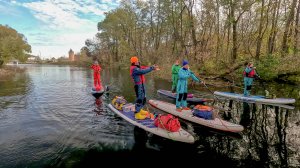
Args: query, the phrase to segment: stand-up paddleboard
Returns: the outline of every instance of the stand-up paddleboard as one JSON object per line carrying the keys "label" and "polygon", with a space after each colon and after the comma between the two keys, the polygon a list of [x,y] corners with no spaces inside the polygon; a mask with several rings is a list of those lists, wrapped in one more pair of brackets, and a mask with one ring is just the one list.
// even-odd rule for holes
{"label": "stand-up paddleboard", "polygon": [[214,94],[218,96],[227,97],[227,98],[240,100],[248,102],[258,102],[268,104],[266,103],[275,104],[291,104],[295,103],[295,99],[289,98],[279,98],[269,99],[264,97],[266,96],[245,96],[242,94],[233,93],[229,92],[221,92],[215,91]]}
{"label": "stand-up paddleboard", "polygon": [[191,134],[184,130],[185,129],[180,128],[178,132],[170,132],[166,130],[155,126],[154,124],[154,120],[149,119],[139,120],[135,119],[133,111],[126,112],[119,110],[116,108],[111,104],[108,105],[108,106],[111,110],[124,119],[134,125],[149,132],[162,137],[176,141],[178,141],[188,143],[194,143],[195,139],[194,138]]}
{"label": "stand-up paddleboard", "polygon": [[100,89],[102,90],[97,91],[94,86],[93,88],[92,86],[91,90],[91,94],[97,99],[102,96],[105,92],[109,90],[107,85],[104,90],[104,88]]}
{"label": "stand-up paddleboard", "polygon": [[[171,98],[176,99],[177,95],[176,93],[172,93],[171,91],[159,89],[159,90],[156,91],[161,94]],[[203,103],[209,100],[210,99],[200,98],[192,97],[192,98],[188,96],[187,101],[187,102],[196,103]]]}
{"label": "stand-up paddleboard", "polygon": [[149,100],[149,102],[152,106],[161,110],[179,117],[192,122],[205,126],[215,129],[230,132],[240,132],[244,130],[244,127],[240,125],[228,122],[219,118],[216,118],[212,120],[207,120],[193,115],[192,110],[182,110],[182,112],[180,112],[176,111],[176,106],[173,104],[161,101],[155,100]]}
{"label": "stand-up paddleboard", "polygon": [[270,107],[275,107],[282,108],[290,110],[294,110],[296,108],[294,106],[290,106],[285,104],[277,104],[265,103],[261,103],[259,102],[255,104],[260,105],[262,105]]}

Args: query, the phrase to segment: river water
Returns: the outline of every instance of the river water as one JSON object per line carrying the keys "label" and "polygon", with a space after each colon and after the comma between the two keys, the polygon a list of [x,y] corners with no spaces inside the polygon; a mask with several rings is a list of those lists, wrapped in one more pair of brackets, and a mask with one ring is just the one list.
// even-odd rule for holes
{"label": "river water", "polygon": [[[102,164],[107,163],[111,165],[123,163],[133,164],[138,161],[151,161],[152,165],[156,161],[163,161],[167,164],[195,164],[228,167],[300,167],[300,121],[299,104],[300,90],[299,86],[293,86],[285,84],[267,84],[263,86],[256,85],[252,93],[263,93],[264,87],[276,94],[277,96],[292,97],[297,99],[295,106],[280,107],[223,100],[215,104],[224,107],[229,106],[234,110],[230,113],[220,113],[221,117],[232,122],[242,124],[246,129],[240,134],[226,133],[217,131],[181,120],[182,127],[192,134],[196,139],[195,144],[187,144],[176,142],[149,134],[132,125],[115,114],[105,107],[114,95],[123,95],[129,101],[134,101],[135,96],[128,70],[116,69],[106,69],[102,71],[102,77],[103,85],[109,85],[110,90],[109,95],[103,96],[101,100],[96,101],[89,92],[92,85],[92,73],[90,69],[66,66],[44,65],[23,65],[28,69],[24,72],[9,80],[0,79],[0,167],[88,167],[94,164]],[[172,102],[174,101],[156,94],[156,89],[169,89],[171,85],[170,81],[153,78],[155,72],[146,76],[147,99],[153,98]],[[198,85],[196,90],[189,90],[197,95],[213,98],[209,91]],[[214,87],[209,89],[224,91],[231,88]],[[160,111],[149,107],[149,109],[157,113],[163,113]],[[233,90],[239,92],[240,88]]]}

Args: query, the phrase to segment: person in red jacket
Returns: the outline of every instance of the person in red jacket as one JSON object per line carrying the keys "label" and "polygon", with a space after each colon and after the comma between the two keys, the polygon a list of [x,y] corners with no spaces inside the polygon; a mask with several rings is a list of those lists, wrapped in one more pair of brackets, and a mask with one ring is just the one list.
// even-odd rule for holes
{"label": "person in red jacket", "polygon": [[96,91],[100,91],[102,88],[100,77],[100,74],[101,68],[97,60],[93,62],[95,63],[90,67],[94,70],[94,87]]}

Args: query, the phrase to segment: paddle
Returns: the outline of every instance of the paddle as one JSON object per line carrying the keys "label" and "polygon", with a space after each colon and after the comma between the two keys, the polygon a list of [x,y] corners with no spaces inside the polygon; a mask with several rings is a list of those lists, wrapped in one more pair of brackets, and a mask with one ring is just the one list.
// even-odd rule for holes
{"label": "paddle", "polygon": [[214,94],[208,87],[204,82],[203,84],[207,89],[208,90],[209,90],[212,95],[219,101],[221,100],[215,95]]}
{"label": "paddle", "polygon": [[[208,87],[205,83],[204,80],[202,83],[211,94],[219,101],[221,100],[215,95],[214,94]],[[198,80],[201,81],[195,74],[191,71]]]}
{"label": "paddle", "polygon": [[[214,94],[208,87],[205,83],[204,80],[202,84],[206,87],[205,88],[208,90],[209,90],[210,93],[220,102],[222,101],[215,95]],[[222,108],[215,106],[213,107],[220,110],[220,111],[224,111],[224,112],[233,110],[231,108],[227,109]],[[200,81],[198,77],[195,75],[194,76]]]}
{"label": "paddle", "polygon": [[263,80],[257,72],[255,69],[256,76],[255,74],[255,77],[257,78],[254,78],[260,80],[260,82],[262,85],[264,89],[265,93],[265,98],[269,99],[267,98],[277,98],[275,97],[277,96],[273,94],[272,96],[271,94],[271,97],[270,96],[269,92],[266,88],[265,84]]}

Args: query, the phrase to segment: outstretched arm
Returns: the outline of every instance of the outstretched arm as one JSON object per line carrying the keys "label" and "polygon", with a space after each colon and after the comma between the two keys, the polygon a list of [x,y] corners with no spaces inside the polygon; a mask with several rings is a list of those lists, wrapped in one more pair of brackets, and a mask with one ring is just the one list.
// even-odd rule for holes
{"label": "outstretched arm", "polygon": [[201,80],[195,76],[193,72],[191,71],[190,70],[191,76],[194,81],[201,82]]}
{"label": "outstretched arm", "polygon": [[154,71],[154,67],[152,66],[150,67],[145,69],[137,68],[139,67],[135,68],[134,67],[133,74],[136,75],[140,75],[148,73],[152,71],[153,69]]}

